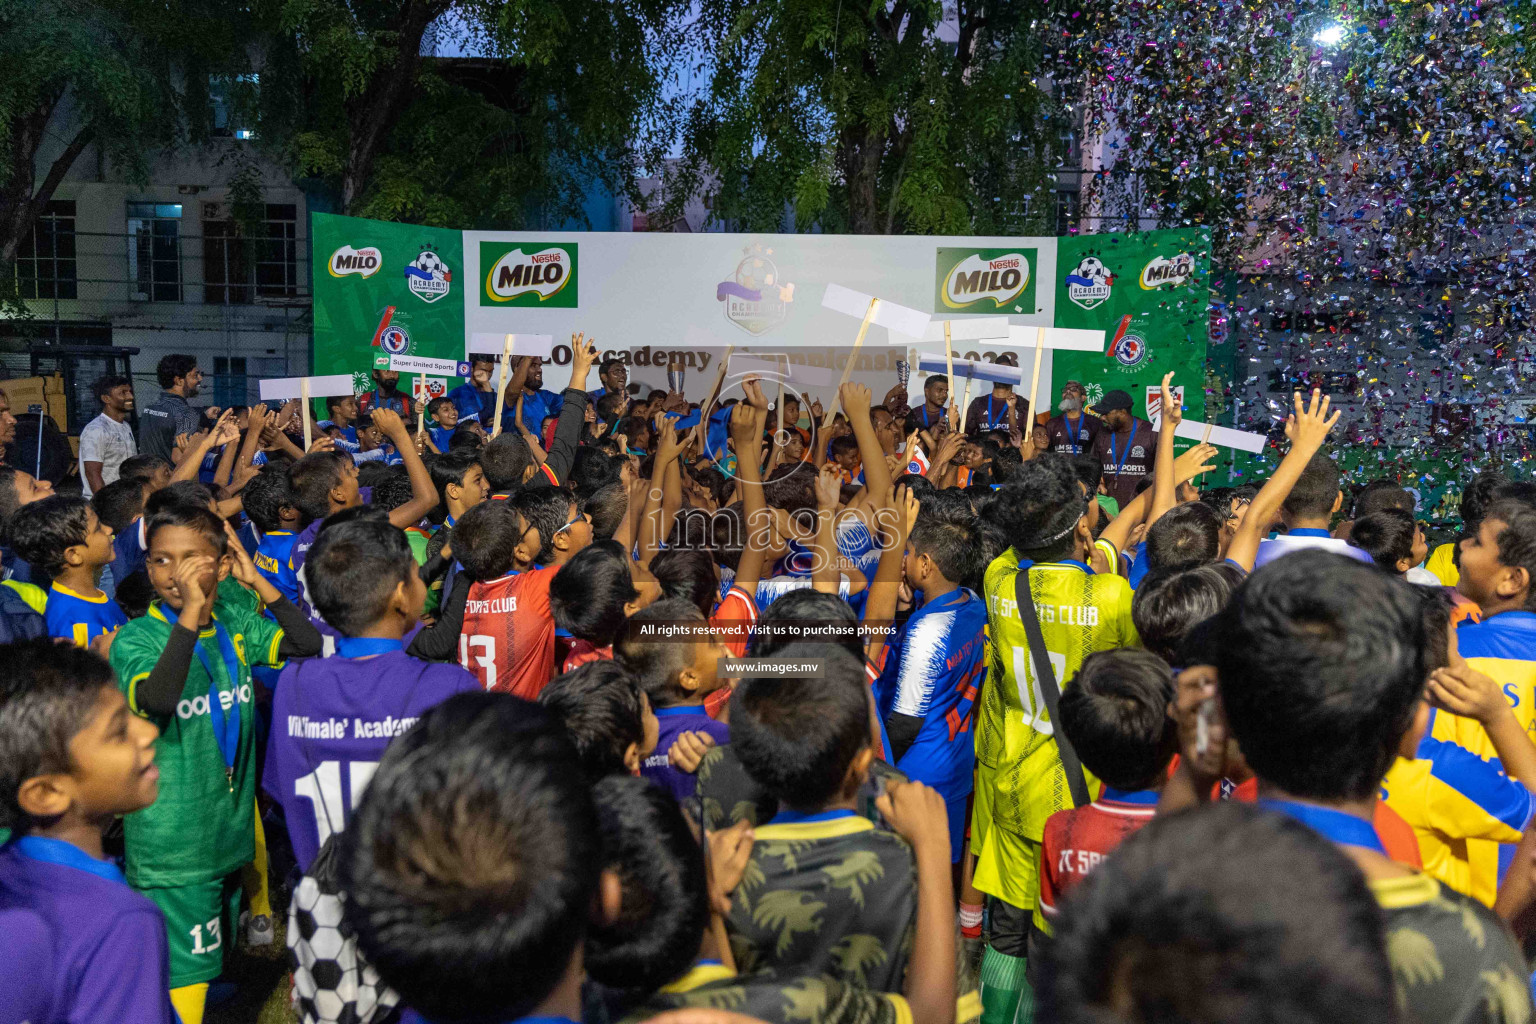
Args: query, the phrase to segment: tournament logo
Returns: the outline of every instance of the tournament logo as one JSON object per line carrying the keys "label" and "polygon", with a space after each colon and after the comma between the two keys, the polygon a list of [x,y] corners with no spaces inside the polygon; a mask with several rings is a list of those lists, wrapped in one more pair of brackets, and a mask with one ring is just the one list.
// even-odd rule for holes
{"label": "tournament logo", "polygon": [[784,282],[772,258],[773,250],[755,243],[743,249],[744,257],[738,264],[731,279],[720,282],[717,286],[716,300],[722,303],[726,319],[751,335],[759,336],[779,326],[787,317],[795,286]]}
{"label": "tournament logo", "polygon": [[514,244],[481,242],[481,264],[487,268],[481,300],[482,304],[573,308],[577,306],[577,244],[550,245],[519,243]]}
{"label": "tournament logo", "polygon": [[1067,295],[1070,301],[1084,309],[1092,309],[1102,304],[1110,297],[1114,281],[1113,275],[1098,257],[1090,255],[1084,257],[1073,271],[1065,277]]}
{"label": "tournament logo", "polygon": [[1169,259],[1155,257],[1144,266],[1140,278],[1140,287],[1145,290],[1152,290],[1162,287],[1178,288],[1186,284],[1193,275],[1195,267],[1194,258],[1188,253],[1181,253]]}
{"label": "tournament logo", "polygon": [[383,257],[379,248],[371,246],[355,249],[349,245],[343,245],[332,253],[328,263],[328,269],[331,276],[339,278],[344,276],[357,275],[366,278],[373,276],[381,268]]}
{"label": "tournament logo", "polygon": [[437,253],[424,246],[415,259],[403,269],[409,290],[427,303],[434,302],[448,295],[451,287],[452,275],[450,269]]}
{"label": "tournament logo", "polygon": [[1145,359],[1147,352],[1147,345],[1139,335],[1127,332],[1114,347],[1113,354],[1117,361],[1125,367],[1133,367],[1139,364]]}
{"label": "tournament logo", "polygon": [[972,252],[951,266],[942,279],[940,299],[944,307],[954,310],[970,309],[980,307],[992,311],[1000,310],[1014,303],[1022,297],[1031,280],[1031,266],[1028,258],[1022,251],[1003,251],[983,250]]}
{"label": "tournament logo", "polygon": [[402,355],[409,351],[411,340],[409,333],[403,326],[391,323],[380,332],[379,339],[380,346],[391,355]]}

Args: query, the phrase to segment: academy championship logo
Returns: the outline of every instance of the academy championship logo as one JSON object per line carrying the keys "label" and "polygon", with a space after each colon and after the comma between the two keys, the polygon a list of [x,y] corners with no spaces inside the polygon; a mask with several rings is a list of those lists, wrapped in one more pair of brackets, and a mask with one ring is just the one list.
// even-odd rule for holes
{"label": "academy championship logo", "polygon": [[717,283],[717,301],[722,303],[725,317],[735,325],[755,336],[759,336],[784,323],[793,300],[794,284],[785,282],[772,258],[773,250],[755,243],[743,249],[744,258],[739,262],[731,279]]}
{"label": "academy championship logo", "polygon": [[444,297],[450,292],[452,276],[449,268],[436,252],[424,246],[416,259],[403,269],[409,291],[430,304]]}
{"label": "academy championship logo", "polygon": [[1177,288],[1186,284],[1194,273],[1195,266],[1193,257],[1187,253],[1181,253],[1168,260],[1160,256],[1154,258],[1145,265],[1140,275],[1140,287],[1145,290],[1152,290],[1162,287]]}
{"label": "academy championship logo", "polygon": [[936,280],[935,311],[942,313],[957,311],[979,313],[1035,313],[1032,263],[1037,257],[1037,249],[1001,249],[937,248],[936,253]]}
{"label": "academy championship logo", "polygon": [[1066,290],[1069,300],[1084,309],[1092,309],[1102,304],[1110,297],[1114,280],[1113,275],[1097,256],[1090,255],[1083,258],[1075,269],[1065,277]]}
{"label": "academy championship logo", "polygon": [[487,268],[481,298],[481,305],[501,305],[575,308],[577,304],[577,245],[573,244],[503,243],[481,242],[481,265]]}
{"label": "academy championship logo", "polygon": [[376,247],[371,246],[355,249],[349,245],[343,245],[332,253],[328,265],[330,275],[339,278],[344,276],[357,275],[366,278],[373,276],[381,267],[383,259],[381,251]]}
{"label": "academy championship logo", "polygon": [[1134,367],[1143,361],[1147,353],[1147,346],[1143,339],[1137,334],[1127,333],[1115,345],[1113,351],[1114,356],[1118,362],[1127,367]]}

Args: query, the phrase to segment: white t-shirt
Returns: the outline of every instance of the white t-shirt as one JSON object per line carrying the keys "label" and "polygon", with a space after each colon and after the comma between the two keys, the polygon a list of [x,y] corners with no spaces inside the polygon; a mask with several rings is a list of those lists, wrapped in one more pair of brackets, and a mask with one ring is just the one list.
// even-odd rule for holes
{"label": "white t-shirt", "polygon": [[81,431],[79,449],[79,467],[83,497],[90,498],[93,492],[84,468],[86,462],[100,462],[102,466],[102,480],[105,485],[119,480],[120,465],[127,459],[137,454],[136,440],[127,421],[118,422],[102,412]]}

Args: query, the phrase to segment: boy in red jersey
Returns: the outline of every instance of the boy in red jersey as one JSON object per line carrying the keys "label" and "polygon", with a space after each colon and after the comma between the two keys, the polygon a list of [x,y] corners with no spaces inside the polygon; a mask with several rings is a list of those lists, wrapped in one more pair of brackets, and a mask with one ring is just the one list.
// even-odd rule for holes
{"label": "boy in red jersey", "polygon": [[534,701],[553,675],[555,626],[549,598],[550,584],[559,568],[591,542],[591,525],[567,491],[551,488],[532,488],[519,492],[511,502],[485,502],[467,511],[454,530],[454,554],[473,581],[467,597],[460,640],[460,663],[477,675],[485,688]]}
{"label": "boy in red jersey", "polygon": [[1128,836],[1152,820],[1162,786],[1177,745],[1176,727],[1166,712],[1175,692],[1171,671],[1161,658],[1144,650],[1126,648],[1090,654],[1059,699],[1060,727],[1072,744],[1085,768],[1104,783],[1100,799],[1084,806],[1056,812],[1045,823],[1040,849],[1039,894],[1034,913],[1034,926],[1048,936],[1061,899]]}

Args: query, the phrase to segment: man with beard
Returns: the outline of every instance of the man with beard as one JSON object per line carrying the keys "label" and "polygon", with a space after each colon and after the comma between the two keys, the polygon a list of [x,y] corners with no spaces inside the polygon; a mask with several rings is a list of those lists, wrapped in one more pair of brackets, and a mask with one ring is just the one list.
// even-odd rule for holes
{"label": "man with beard", "polygon": [[181,434],[192,434],[198,430],[200,411],[191,407],[188,400],[197,395],[203,376],[193,355],[169,354],[162,358],[157,367],[157,378],[162,391],[154,403],[144,410],[140,430],[140,452],[163,460],[174,466],[175,438]]}
{"label": "man with beard", "polygon": [[1074,380],[1069,380],[1063,386],[1059,404],[1060,414],[1048,420],[1045,427],[1049,437],[1050,450],[1062,454],[1073,456],[1091,451],[1102,425],[1098,419],[1085,413],[1086,391],[1082,384]]}
{"label": "man with beard", "polygon": [[400,415],[402,420],[409,421],[415,412],[411,397],[398,389],[399,371],[375,368],[372,372],[372,377],[376,385],[375,389],[358,396],[357,400],[360,414],[369,414],[378,409],[388,409]]}
{"label": "man with beard", "polygon": [[1136,419],[1131,412],[1133,402],[1128,392],[1112,389],[1091,411],[1101,418],[1102,424],[1089,451],[1101,462],[1103,469],[1102,485],[1105,493],[1118,502],[1122,508],[1135,496],[1137,483],[1152,473],[1155,459],[1158,434],[1147,421]]}
{"label": "man with beard", "polygon": [[[562,396],[543,388],[542,358],[534,356],[525,358],[526,374],[524,379],[522,395],[523,404],[522,421],[527,428],[537,434],[541,433],[541,426],[548,417],[558,417],[565,401]],[[506,408],[503,418],[503,430],[512,429],[516,397],[509,391]]]}
{"label": "man with beard", "polygon": [[89,498],[107,484],[118,480],[120,465],[138,452],[131,426],[126,422],[134,407],[133,383],[125,376],[109,375],[98,380],[94,386],[95,393],[102,406],[102,412],[81,431],[78,455],[81,479],[83,484],[82,497]]}

